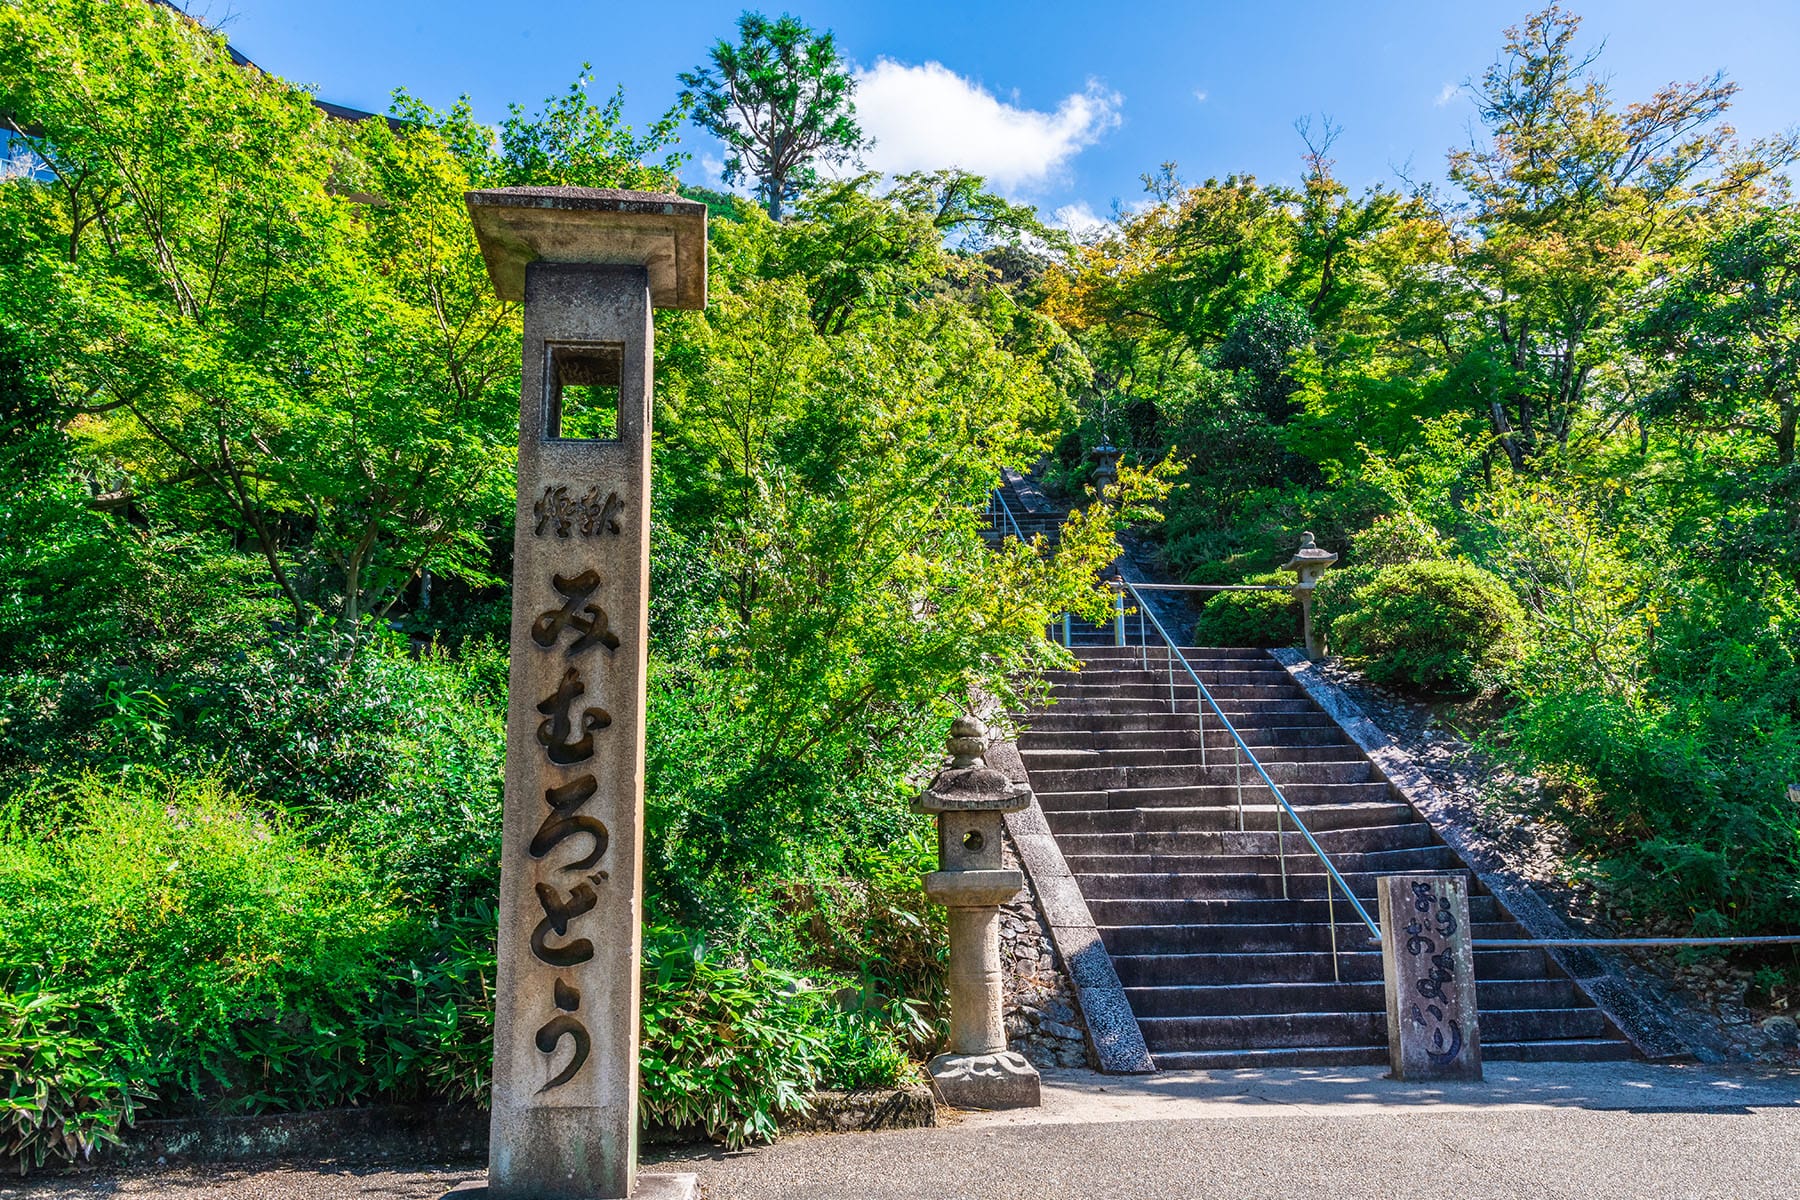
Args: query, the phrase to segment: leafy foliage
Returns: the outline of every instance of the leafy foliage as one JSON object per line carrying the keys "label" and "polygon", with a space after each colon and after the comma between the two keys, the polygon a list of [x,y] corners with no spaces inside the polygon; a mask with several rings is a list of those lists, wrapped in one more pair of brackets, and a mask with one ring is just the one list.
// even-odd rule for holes
{"label": "leafy foliage", "polygon": [[86,1160],[96,1148],[118,1143],[122,1129],[130,1126],[145,1096],[116,1074],[108,1053],[97,1043],[72,1031],[73,1005],[56,993],[0,993],[0,1077],[6,1089],[0,1100],[0,1138],[4,1139],[3,1158],[18,1165],[21,1175],[53,1158],[72,1162]]}
{"label": "leafy foliage", "polygon": [[1216,593],[1207,600],[1195,622],[1192,636],[1196,645],[1272,647],[1293,646],[1300,640],[1300,605],[1291,590],[1293,579],[1274,574],[1264,574],[1245,580],[1246,584],[1279,587],[1277,591],[1227,591]]}
{"label": "leafy foliage", "polygon": [[1505,584],[1491,574],[1463,561],[1419,561],[1385,568],[1351,595],[1349,611],[1335,620],[1332,627],[1341,653],[1379,682],[1404,683],[1431,690],[1465,693],[1476,685],[1480,673],[1505,664],[1518,654],[1524,617],[1519,604]]}

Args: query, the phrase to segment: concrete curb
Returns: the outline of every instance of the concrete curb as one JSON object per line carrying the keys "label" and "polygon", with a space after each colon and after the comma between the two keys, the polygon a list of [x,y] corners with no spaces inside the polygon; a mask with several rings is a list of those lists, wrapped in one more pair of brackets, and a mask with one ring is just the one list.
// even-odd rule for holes
{"label": "concrete curb", "polygon": [[[379,1105],[366,1107],[246,1116],[211,1116],[146,1120],[123,1132],[122,1145],[96,1150],[93,1162],[134,1167],[285,1160],[378,1162],[383,1161],[471,1161],[487,1156],[490,1113],[472,1107]],[[781,1135],[934,1127],[937,1123],[935,1103],[928,1085],[915,1083],[903,1087],[819,1092],[810,1095],[811,1112],[781,1119]],[[641,1146],[680,1146],[705,1142],[705,1135],[692,1129],[652,1128],[640,1131]]]}
{"label": "concrete curb", "polygon": [[[1156,1071],[1134,1014],[1077,883],[1069,869],[1033,791],[1029,808],[1004,814],[1005,823],[1036,896],[1057,954],[1062,958],[1075,991],[1099,1069],[1107,1074],[1144,1074]],[[1009,742],[991,746],[986,753],[986,763],[1018,783],[1030,784],[1028,774],[1015,744]]]}
{"label": "concrete curb", "polygon": [[[1320,707],[1338,723],[1395,791],[1430,825],[1444,844],[1453,849],[1502,908],[1534,938],[1563,938],[1580,936],[1531,889],[1529,882],[1508,868],[1501,853],[1489,840],[1457,818],[1451,806],[1413,759],[1365,714],[1339,686],[1324,677],[1299,648],[1281,648],[1268,651]],[[1705,1039],[1702,1032],[1682,1028],[1672,1016],[1673,1008],[1631,981],[1607,953],[1578,947],[1543,948],[1603,1015],[1641,1055],[1656,1062],[1696,1056]]]}

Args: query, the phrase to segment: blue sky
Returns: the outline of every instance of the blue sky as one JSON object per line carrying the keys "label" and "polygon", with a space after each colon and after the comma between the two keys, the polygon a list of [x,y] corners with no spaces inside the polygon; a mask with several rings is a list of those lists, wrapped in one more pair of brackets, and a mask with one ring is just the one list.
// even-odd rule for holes
{"label": "blue sky", "polygon": [[[1292,182],[1301,168],[1294,119],[1323,112],[1344,128],[1333,154],[1352,186],[1394,181],[1396,166],[1436,178],[1449,146],[1468,141],[1474,110],[1457,88],[1495,59],[1504,27],[1525,16],[1529,3],[1275,0],[1174,3],[844,3],[801,0],[767,7],[836,31],[842,52],[862,73],[858,109],[879,140],[870,164],[888,169],[957,165],[988,175],[1000,190],[1075,222],[1140,198],[1139,175],[1172,158],[1188,180],[1236,172]],[[697,65],[714,39],[729,34],[744,3],[547,0],[508,4],[484,0],[191,0],[192,11],[223,24],[233,43],[263,66],[341,103],[380,110],[396,85],[438,105],[468,92],[481,118],[498,121],[511,101],[533,104],[568,85],[584,60],[593,62],[596,89],[625,85],[628,115],[640,126],[673,101],[677,72]],[[1607,43],[1601,62],[1621,100],[1639,99],[1662,83],[1725,70],[1743,87],[1732,120],[1747,139],[1800,125],[1800,3],[1795,0],[1587,0],[1576,5],[1587,41]],[[720,153],[710,138],[690,128],[683,144],[695,156],[686,176],[702,183]]]}

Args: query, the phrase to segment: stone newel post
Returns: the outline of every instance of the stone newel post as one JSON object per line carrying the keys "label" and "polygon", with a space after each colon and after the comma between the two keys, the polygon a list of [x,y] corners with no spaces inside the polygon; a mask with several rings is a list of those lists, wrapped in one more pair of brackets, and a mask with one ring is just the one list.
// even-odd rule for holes
{"label": "stone newel post", "polygon": [[703,308],[706,294],[705,206],[673,195],[576,188],[516,188],[468,193],[467,207],[500,298],[523,302],[523,351],[488,1193],[495,1200],[607,1200],[694,1195],[694,1176],[636,1176],[640,945],[653,339],[653,308]]}
{"label": "stone newel post", "polygon": [[994,1109],[1039,1105],[1039,1074],[1023,1056],[1007,1049],[1003,1017],[1003,988],[998,939],[999,906],[1014,897],[1024,884],[1020,871],[1002,866],[1002,813],[1027,808],[1031,791],[984,764],[985,730],[980,722],[966,715],[955,722],[948,745],[953,761],[914,802],[915,811],[934,813],[938,822],[940,869],[923,877],[926,896],[949,910],[951,1036],[949,1051],[932,1059],[928,1067],[941,1100],[954,1107]]}
{"label": "stone newel post", "polygon": [[1319,658],[1325,653],[1321,640],[1316,636],[1313,621],[1313,592],[1326,569],[1337,561],[1337,555],[1318,547],[1314,535],[1306,531],[1302,536],[1300,547],[1284,568],[1296,572],[1297,578],[1294,593],[1300,600],[1302,608],[1304,648],[1309,658]]}

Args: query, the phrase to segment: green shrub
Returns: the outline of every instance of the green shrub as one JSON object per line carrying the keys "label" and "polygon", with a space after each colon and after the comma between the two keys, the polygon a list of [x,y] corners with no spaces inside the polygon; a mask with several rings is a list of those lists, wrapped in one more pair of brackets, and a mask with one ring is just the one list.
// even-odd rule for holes
{"label": "green shrub", "polygon": [[0,840],[0,965],[15,988],[62,992],[78,1004],[88,1027],[79,1032],[105,1045],[131,1075],[168,1096],[246,1109],[346,1103],[382,1091],[386,1031],[367,1028],[375,998],[394,991],[389,974],[412,958],[420,931],[383,884],[340,853],[312,848],[284,822],[253,813],[214,779],[106,779],[91,775],[56,795],[33,793],[14,802]]}
{"label": "green shrub", "polygon": [[1444,558],[1448,546],[1432,525],[1410,509],[1402,510],[1375,518],[1365,529],[1351,536],[1351,563],[1357,566],[1377,568]]}
{"label": "green shrub", "polygon": [[1316,634],[1325,642],[1328,653],[1338,650],[1334,633],[1337,620],[1357,608],[1355,597],[1359,589],[1373,581],[1381,568],[1367,565],[1354,565],[1328,570],[1314,589],[1313,615]]}
{"label": "green shrub", "polygon": [[53,1158],[74,1162],[87,1159],[96,1147],[119,1143],[119,1130],[132,1124],[144,1094],[126,1078],[118,1058],[93,1039],[76,1034],[75,1006],[67,998],[49,992],[18,994],[0,991],[0,1120],[0,1154],[23,1174]]}
{"label": "green shrub", "polygon": [[685,931],[651,925],[644,929],[640,1098],[641,1121],[677,1127],[697,1127],[731,1147],[774,1138],[781,1114],[806,1111],[808,1094],[817,1087],[827,1066],[828,999],[798,977],[754,960],[729,963]]}
{"label": "green shrub", "polygon": [[[1301,639],[1300,606],[1291,591],[1216,592],[1205,604],[1194,625],[1193,643],[1200,646],[1267,647],[1293,646]],[[1292,586],[1294,577],[1276,573],[1253,576],[1246,583]]]}
{"label": "green shrub", "polygon": [[[1545,783],[1548,813],[1574,836],[1578,871],[1598,886],[1615,909],[1646,922],[1700,935],[1793,933],[1800,908],[1800,808],[1788,798],[1787,787],[1800,779],[1800,605],[1786,588],[1757,589],[1753,578],[1737,589],[1687,588],[1669,611],[1649,652],[1649,686],[1624,695],[1567,673],[1540,672],[1508,715],[1499,748]],[[1778,949],[1771,959],[1800,980],[1800,956]]]}
{"label": "green shrub", "polygon": [[1434,691],[1465,693],[1476,685],[1478,673],[1511,660],[1520,650],[1525,614],[1503,581],[1471,564],[1458,561],[1428,561],[1385,567],[1350,596],[1350,611],[1332,621],[1339,652],[1378,683],[1407,684]]}

